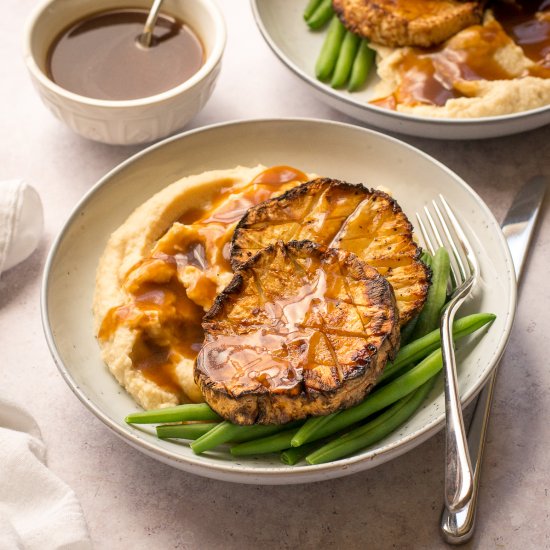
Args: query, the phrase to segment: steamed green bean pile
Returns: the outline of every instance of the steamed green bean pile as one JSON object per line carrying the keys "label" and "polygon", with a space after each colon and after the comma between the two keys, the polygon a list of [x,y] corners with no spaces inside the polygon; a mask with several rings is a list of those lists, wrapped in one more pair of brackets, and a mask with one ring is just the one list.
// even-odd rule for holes
{"label": "steamed green bean pile", "polygon": [[346,29],[334,13],[331,0],[310,0],[304,11],[304,18],[309,28],[314,31],[322,29],[328,25],[328,30],[315,67],[315,72],[318,79],[325,82],[329,82],[333,88],[346,88],[351,92],[359,90],[365,83],[374,60],[375,53],[368,45],[368,41],[346,30]]}
{"label": "steamed green bean pile", "polygon": [[[432,268],[432,283],[423,310],[402,331],[402,346],[393,361],[387,364],[374,390],[358,405],[327,415],[281,425],[262,425],[240,426],[223,420],[206,404],[189,404],[158,410],[132,413],[125,420],[132,424],[160,424],[156,429],[158,438],[192,440],[191,448],[198,455],[224,444],[230,444],[230,453],[236,457],[280,452],[281,461],[288,466],[304,460],[309,464],[320,464],[343,458],[366,448],[384,438],[404,423],[416,412],[432,389],[442,365],[439,319],[447,298],[447,289],[450,273],[449,255],[443,247],[432,257],[427,255],[423,258]],[[491,323],[496,317],[490,313],[476,313],[457,320],[452,327],[455,342]]]}

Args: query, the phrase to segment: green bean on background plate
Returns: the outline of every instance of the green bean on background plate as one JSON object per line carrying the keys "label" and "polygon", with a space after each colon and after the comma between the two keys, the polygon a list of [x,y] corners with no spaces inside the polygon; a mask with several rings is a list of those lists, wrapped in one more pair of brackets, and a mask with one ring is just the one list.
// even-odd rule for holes
{"label": "green bean on background plate", "polygon": [[[307,25],[312,29],[318,29],[324,26],[331,18],[334,14],[332,4],[332,0],[322,0],[319,2],[310,2],[304,11],[304,15]],[[311,11],[311,14],[307,17],[305,17],[306,13]],[[315,4],[314,9],[310,4]]]}
{"label": "green bean on background plate", "polygon": [[309,0],[308,4],[307,4],[305,10],[304,8],[303,16],[306,21],[310,18],[319,6],[322,0]]}
{"label": "green bean on background plate", "polygon": [[342,88],[346,86],[350,92],[358,91],[365,83],[375,58],[375,52],[368,46],[368,41],[351,32],[347,31],[334,12],[331,0],[310,0],[304,9],[303,16],[310,29],[319,30],[330,21],[330,25],[315,66],[315,74],[320,81],[330,81],[332,88]]}
{"label": "green bean on background plate", "polygon": [[346,34],[346,29],[337,17],[333,16],[323,45],[315,66],[315,74],[319,80],[326,81],[330,78],[336,64],[342,43]]}
{"label": "green bean on background plate", "polygon": [[345,86],[348,81],[361,40],[359,36],[347,31],[342,42],[332,76],[331,85],[334,88],[340,88]]}
{"label": "green bean on background plate", "polygon": [[354,59],[348,84],[348,91],[353,92],[358,91],[365,83],[374,62],[375,56],[375,51],[370,48],[367,39],[362,39]]}

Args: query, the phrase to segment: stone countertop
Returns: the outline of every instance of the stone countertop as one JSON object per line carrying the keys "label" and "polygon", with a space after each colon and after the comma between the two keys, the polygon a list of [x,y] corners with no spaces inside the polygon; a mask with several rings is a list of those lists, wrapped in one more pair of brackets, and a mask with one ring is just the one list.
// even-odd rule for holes
{"label": "stone countertop", "polygon": [[[140,148],[114,147],[87,141],[74,134],[47,112],[31,85],[22,60],[21,47],[24,23],[36,0],[4,0],[1,27],[4,45],[0,50],[2,129],[0,156],[0,179],[23,178],[37,187],[45,205],[45,237],[36,255],[3,275],[0,281],[1,391],[31,406],[47,444],[49,467],[74,489],[82,504],[93,541],[98,549],[323,548],[431,548],[443,546],[438,531],[443,491],[443,440],[440,434],[400,458],[364,473],[316,484],[278,487],[237,485],[196,477],[162,464],[130,448],[82,406],[63,381],[50,357],[41,328],[39,298],[40,281],[47,250],[77,201],[106,172]],[[547,457],[550,446],[550,372],[546,352],[550,347],[550,286],[547,279],[550,266],[550,200],[546,201],[523,281],[516,321],[499,377],[482,482],[477,531],[470,548],[550,548],[550,462]],[[354,122],[316,100],[272,54],[256,29],[247,1],[229,0],[219,2],[227,20],[228,43],[220,81],[206,108],[193,120],[189,128],[232,119],[270,117],[314,117]],[[520,183],[532,175],[550,171],[550,131],[548,127],[520,135],[482,141],[450,142],[399,136],[446,164],[474,188],[501,221]]]}

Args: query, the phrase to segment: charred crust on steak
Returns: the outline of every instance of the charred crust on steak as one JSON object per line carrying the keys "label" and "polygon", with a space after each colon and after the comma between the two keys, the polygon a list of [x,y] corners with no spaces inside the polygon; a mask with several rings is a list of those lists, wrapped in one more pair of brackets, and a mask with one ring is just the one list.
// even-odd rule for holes
{"label": "charred crust on steak", "polygon": [[479,24],[482,19],[484,2],[478,1],[448,0],[431,0],[427,2],[422,0],[333,0],[334,11],[344,26],[351,32],[378,44],[391,47],[401,47],[408,46],[428,48],[440,44],[468,26]]}

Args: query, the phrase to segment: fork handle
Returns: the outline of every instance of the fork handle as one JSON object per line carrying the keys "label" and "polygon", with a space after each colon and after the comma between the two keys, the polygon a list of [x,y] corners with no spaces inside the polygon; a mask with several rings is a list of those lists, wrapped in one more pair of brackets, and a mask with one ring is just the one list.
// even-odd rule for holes
{"label": "fork handle", "polygon": [[[472,496],[462,509],[455,513],[451,513],[444,507],[441,518],[441,531],[444,538],[449,544],[461,544],[468,541],[473,534],[475,525],[477,508],[477,500],[481,475],[481,471],[497,373],[498,365],[491,375],[489,380],[480,393],[474,409],[468,436],[468,442],[471,459],[475,464],[474,481]],[[515,198],[502,226],[512,257],[517,279],[519,283],[541,206],[546,190],[550,185],[550,177],[544,176],[536,176],[528,181],[520,190]]]}
{"label": "fork handle", "polygon": [[445,541],[451,544],[460,544],[468,541],[472,536],[475,524],[477,508],[477,500],[481,475],[481,467],[483,460],[486,438],[495,386],[497,366],[479,396],[475,406],[468,434],[468,441],[470,456],[475,463],[472,494],[470,499],[460,511],[451,514],[445,507],[442,513],[441,520],[441,531]]}
{"label": "fork handle", "polygon": [[467,443],[456,375],[456,363],[453,344],[452,331],[452,325],[454,317],[454,313],[470,290],[468,285],[463,296],[458,296],[450,302],[446,314],[442,315],[441,324],[442,348],[443,363],[445,370],[445,385],[446,439],[445,492],[446,507],[451,512],[456,512],[461,509],[470,498],[473,490],[473,473]]}

